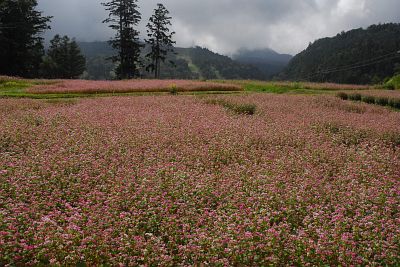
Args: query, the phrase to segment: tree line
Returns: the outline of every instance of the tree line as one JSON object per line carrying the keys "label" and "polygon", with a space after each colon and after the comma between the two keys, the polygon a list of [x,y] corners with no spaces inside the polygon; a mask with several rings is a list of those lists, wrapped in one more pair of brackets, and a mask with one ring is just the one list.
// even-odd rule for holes
{"label": "tree line", "polygon": [[[160,64],[160,79],[194,79],[198,80],[223,79],[237,79],[241,80],[245,79],[260,80],[264,80],[271,76],[266,76],[264,72],[260,71],[257,67],[250,64],[241,63],[226,56],[215,53],[205,48],[199,47],[181,48],[175,47],[173,52],[168,53],[166,60]],[[114,63],[106,59],[113,54],[114,49],[105,42],[82,42],[78,43],[87,59],[86,65],[87,69],[81,77],[85,79],[98,80],[108,80],[115,79]],[[141,77],[147,79],[154,77],[154,73],[147,72],[144,66],[140,69]],[[144,58],[150,51],[149,44],[141,50],[141,57]],[[169,63],[172,61],[174,64]]]}
{"label": "tree line", "polygon": [[[66,36],[55,35],[46,51],[43,44],[44,40],[42,36],[45,31],[51,29],[49,25],[53,17],[43,15],[43,13],[37,10],[37,0],[2,0],[0,4],[0,74],[5,75],[32,78],[60,78],[67,79],[78,78],[86,69],[86,59],[82,54],[76,41]],[[141,15],[139,11],[138,0],[111,0],[102,4],[109,13],[109,17],[102,21],[117,33],[109,42],[117,54],[109,58],[117,65],[115,70],[117,79],[127,79],[140,77],[142,69],[154,74],[154,78],[160,78],[161,62],[165,62],[175,43],[172,39],[175,32],[170,31],[171,19],[169,12],[163,4],[158,4],[147,25],[147,37],[144,42],[151,48],[143,59],[140,53],[145,44],[139,40],[140,33],[137,28],[141,19]]]}
{"label": "tree line", "polygon": [[318,82],[329,82],[359,84],[374,84],[381,83],[388,79],[400,71],[400,23],[388,23],[386,24],[373,25],[365,29],[360,28],[341,33],[331,38],[326,38],[320,39],[309,45],[309,47],[294,57],[284,71],[278,78],[282,80],[304,80]]}

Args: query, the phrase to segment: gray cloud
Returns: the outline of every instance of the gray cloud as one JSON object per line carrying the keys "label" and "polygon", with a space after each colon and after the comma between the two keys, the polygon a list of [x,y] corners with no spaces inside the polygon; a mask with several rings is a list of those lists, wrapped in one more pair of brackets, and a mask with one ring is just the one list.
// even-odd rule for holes
{"label": "gray cloud", "polygon": [[[234,53],[239,48],[262,48],[271,47],[279,52],[294,54],[304,49],[308,44],[316,39],[327,36],[331,36],[343,30],[367,26],[371,24],[390,22],[400,22],[400,0],[394,0],[262,0],[146,0],[141,0],[139,3],[143,18],[140,28],[143,36],[145,32],[145,24],[157,2],[161,2],[170,10],[173,17],[173,29],[177,33],[175,37],[179,46],[189,46],[198,45],[207,47],[215,51],[226,54]],[[99,0],[38,0],[39,7],[45,14],[54,16],[52,25],[53,29],[45,35],[49,37],[57,33],[70,35],[84,41],[105,40],[114,34],[101,22],[107,15]]]}

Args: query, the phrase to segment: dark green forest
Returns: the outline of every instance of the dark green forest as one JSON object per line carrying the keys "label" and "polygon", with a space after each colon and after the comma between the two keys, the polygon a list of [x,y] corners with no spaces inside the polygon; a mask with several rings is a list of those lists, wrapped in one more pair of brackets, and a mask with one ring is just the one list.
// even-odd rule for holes
{"label": "dark green forest", "polygon": [[[197,47],[191,48],[174,48],[173,53],[169,53],[165,62],[161,63],[160,79],[252,79],[265,80],[271,78],[258,68],[250,64],[242,63],[235,61],[228,57],[213,52],[205,48]],[[115,78],[114,68],[114,64],[107,60],[114,52],[107,42],[80,42],[79,45],[82,52],[85,56],[87,60],[87,71],[84,73],[83,78],[96,80],[101,79],[111,79]],[[150,73],[143,67],[141,71],[142,78],[152,78],[154,75]],[[150,51],[147,45],[142,51],[143,58]],[[147,62],[143,62],[144,67]]]}
{"label": "dark green forest", "polygon": [[306,80],[318,82],[330,82],[360,84],[372,84],[379,83],[392,76],[400,70],[400,28],[400,24],[392,23],[388,24],[373,25],[365,29],[355,29],[347,32],[343,32],[331,38],[324,38],[311,43],[307,49],[295,56],[287,67],[278,78],[288,80]]}
{"label": "dark green forest", "polygon": [[0,74],[13,76],[38,77],[41,63],[44,55],[43,39],[42,35],[46,30],[50,29],[51,16],[44,16],[41,11],[36,11],[37,1],[33,0],[27,1],[20,1],[2,0],[0,3]]}

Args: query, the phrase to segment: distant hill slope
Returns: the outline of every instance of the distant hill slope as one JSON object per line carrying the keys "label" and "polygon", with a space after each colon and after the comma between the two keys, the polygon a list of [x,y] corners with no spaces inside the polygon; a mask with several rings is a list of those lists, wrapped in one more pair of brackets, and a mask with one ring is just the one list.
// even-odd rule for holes
{"label": "distant hill slope", "polygon": [[[197,47],[192,48],[175,48],[175,54],[170,54],[169,57],[161,67],[161,78],[176,79],[253,79],[264,80],[269,78],[274,71],[269,72],[259,68],[254,64],[241,63],[230,58],[213,52],[205,48]],[[87,60],[87,71],[83,78],[94,79],[112,79],[114,66],[111,62],[105,59],[110,57],[114,52],[107,42],[78,42],[80,47]],[[144,78],[151,78],[153,74],[147,73],[143,68],[142,72]],[[142,53],[144,57],[148,48],[145,48]],[[173,61],[176,65],[174,66],[168,62]]]}
{"label": "distant hill slope", "polygon": [[288,64],[293,57],[293,56],[286,54],[280,54],[275,51],[271,49],[258,49],[254,50],[242,49],[232,56],[233,59],[241,63],[248,64],[255,66],[267,77],[271,77],[281,72]]}
{"label": "distant hill slope", "polygon": [[113,55],[114,51],[112,47],[110,46],[108,42],[100,41],[97,41],[93,42],[78,42],[78,44],[82,52],[86,57],[90,58],[98,56],[109,56]]}
{"label": "distant hill slope", "polygon": [[198,78],[207,79],[266,79],[262,72],[255,67],[250,65],[237,62],[228,57],[213,52],[205,48],[197,47],[193,48],[176,48],[177,58],[187,61],[189,67],[194,74],[194,76],[198,76]]}
{"label": "distant hill slope", "polygon": [[357,29],[341,33],[334,37],[321,39],[314,42],[305,50],[294,57],[279,78],[293,80],[308,80],[321,82],[355,83],[364,84],[380,82],[387,77],[391,77],[399,67],[400,63],[400,54],[396,53],[400,48],[400,24],[389,24],[373,25],[365,29]]}

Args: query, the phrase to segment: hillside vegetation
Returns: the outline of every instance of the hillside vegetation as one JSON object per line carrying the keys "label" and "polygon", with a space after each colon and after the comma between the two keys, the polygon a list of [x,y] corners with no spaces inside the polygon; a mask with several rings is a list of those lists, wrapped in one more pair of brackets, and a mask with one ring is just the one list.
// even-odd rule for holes
{"label": "hillside vegetation", "polygon": [[307,80],[321,82],[330,82],[360,84],[379,83],[388,77],[392,77],[400,67],[400,24],[392,24],[373,25],[365,29],[357,29],[341,33],[331,38],[325,38],[318,40],[313,43],[305,50],[293,58],[285,70],[280,76],[281,79],[298,80]]}
{"label": "hillside vegetation", "polygon": [[385,87],[389,89],[400,89],[400,74],[399,74],[395,76],[389,80],[385,83]]}
{"label": "hillside vegetation", "polygon": [[276,75],[283,71],[293,57],[293,56],[286,54],[280,54],[273,50],[268,48],[266,49],[257,49],[255,50],[241,49],[236,53],[234,54],[232,58],[240,63],[249,64],[258,68],[262,72],[265,77],[271,78]]}
{"label": "hillside vegetation", "polygon": [[[281,55],[271,50],[265,50],[256,52],[248,51],[239,55],[242,55],[235,60],[229,57],[212,52],[208,49],[199,47],[187,48],[180,48],[176,47],[174,53],[169,54],[167,60],[161,64],[161,79],[250,79],[265,80],[271,78],[272,74],[275,74],[282,70],[289,60],[290,55]],[[87,59],[87,71],[83,77],[86,79],[98,80],[111,79],[114,77],[114,65],[107,59],[114,53],[111,47],[105,42],[82,42],[78,44]],[[142,69],[142,78],[153,78],[153,75]],[[260,56],[260,60],[256,62],[250,57],[255,53]],[[142,52],[143,57],[147,53],[149,48],[147,46]]]}

